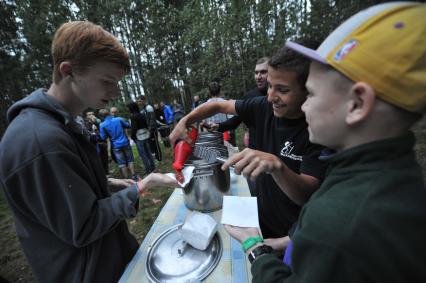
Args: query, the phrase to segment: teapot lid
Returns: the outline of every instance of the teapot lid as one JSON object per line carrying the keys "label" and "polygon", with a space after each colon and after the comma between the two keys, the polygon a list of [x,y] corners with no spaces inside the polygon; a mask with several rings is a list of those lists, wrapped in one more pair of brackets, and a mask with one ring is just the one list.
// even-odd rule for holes
{"label": "teapot lid", "polygon": [[195,279],[202,280],[208,276],[212,272],[219,262],[222,255],[222,243],[218,232],[214,235],[212,240],[206,250],[198,250],[183,242],[179,231],[181,224],[170,228],[161,234],[152,244],[147,256],[146,265],[146,271],[147,275],[152,282],[190,282]]}

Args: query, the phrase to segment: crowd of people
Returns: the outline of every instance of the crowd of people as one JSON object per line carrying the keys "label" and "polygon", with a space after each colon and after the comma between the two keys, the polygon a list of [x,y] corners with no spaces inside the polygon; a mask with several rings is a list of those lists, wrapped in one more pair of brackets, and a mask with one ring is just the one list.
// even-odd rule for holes
{"label": "crowd of people", "polygon": [[[109,160],[114,161],[120,169],[121,177],[137,180],[143,175],[147,175],[155,170],[155,159],[162,162],[162,155],[160,141],[167,147],[171,147],[168,137],[173,128],[182,118],[185,114],[184,107],[174,98],[172,106],[162,101],[151,106],[147,101],[145,96],[140,96],[126,105],[130,117],[126,119],[120,116],[118,108],[114,106],[109,109],[99,109],[96,116],[94,110],[87,110],[84,115],[78,117],[79,121],[88,133],[90,137],[90,141],[94,144],[101,159],[104,170],[107,175],[109,174]],[[131,148],[132,143],[136,145],[137,151],[145,169],[143,174],[135,173],[134,158]],[[198,96],[194,96],[193,108],[203,103]],[[202,131],[205,124],[209,123],[216,125],[212,122],[203,122],[198,125],[198,129]],[[218,92],[211,96],[217,98],[220,94],[220,88],[218,88]],[[220,121],[227,121],[226,116]],[[216,130],[215,125],[211,130]]]}
{"label": "crowd of people", "polygon": [[[378,4],[358,13],[343,23],[320,44],[306,40],[289,41],[272,56],[260,58],[254,68],[256,87],[239,100],[225,100],[220,97],[221,83],[214,79],[209,85],[210,99],[202,104],[199,97],[194,97],[192,111],[186,115],[183,107],[175,99],[171,106],[163,102],[149,105],[144,96],[128,104],[129,122],[119,116],[117,108],[105,109],[105,105],[119,95],[118,83],[130,69],[128,53],[116,38],[101,27],[87,21],[69,22],[58,28],[52,41],[53,81],[49,89],[39,89],[7,110],[9,125],[0,144],[0,178],[8,203],[14,214],[17,235],[36,278],[41,282],[117,282],[138,247],[137,241],[129,231],[125,220],[136,216],[139,200],[147,189],[160,186],[178,187],[175,180],[162,173],[155,173],[153,154],[158,158],[159,127],[172,130],[168,138],[172,146],[180,138],[188,141],[187,128],[192,125],[223,131],[234,129],[243,122],[248,129],[249,146],[223,163],[222,170],[234,166],[235,173],[247,177],[251,194],[257,197],[260,228],[224,225],[229,234],[240,242],[249,259],[254,282],[425,282],[426,226],[426,193],[421,169],[416,160],[414,151],[415,137],[410,129],[426,111],[426,32],[426,4],[407,2]],[[135,172],[128,134],[135,143],[147,174],[142,180]],[[108,178],[108,151],[107,140],[122,174],[122,179]],[[98,117],[88,109],[100,109]],[[76,119],[84,111],[86,121]]]}
{"label": "crowd of people", "polygon": [[134,157],[131,148],[131,144],[130,139],[135,144],[140,158],[143,163],[146,175],[155,171],[155,163],[154,158],[161,162],[162,156],[159,140],[160,135],[164,144],[169,147],[168,136],[173,126],[184,116],[184,107],[175,100],[172,107],[162,101],[159,105],[154,103],[154,107],[147,103],[144,95],[126,105],[129,115],[129,120],[119,116],[117,107],[111,107],[110,110],[106,109],[100,109],[97,117],[94,111],[90,110],[86,111],[81,123],[90,136],[90,141],[94,144],[101,159],[104,170],[107,175],[109,174],[109,159],[115,162],[118,166],[122,177],[137,180],[141,177],[135,173],[134,162]]}

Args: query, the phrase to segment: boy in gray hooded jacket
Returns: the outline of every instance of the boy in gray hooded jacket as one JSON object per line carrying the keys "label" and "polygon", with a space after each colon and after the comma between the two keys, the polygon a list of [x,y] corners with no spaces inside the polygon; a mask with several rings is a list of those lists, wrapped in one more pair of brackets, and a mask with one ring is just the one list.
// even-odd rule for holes
{"label": "boy in gray hooded jacket", "polygon": [[[8,112],[9,125],[0,144],[0,179],[7,200],[14,214],[17,235],[36,278],[41,282],[116,282],[137,250],[139,244],[129,232],[125,219],[136,216],[139,196],[145,189],[158,185],[177,186],[176,182],[163,174],[152,174],[137,183],[131,180],[107,179],[100,160],[84,129],[73,119],[86,108],[99,109],[118,95],[118,82],[130,68],[128,54],[115,37],[100,27],[89,22],[70,22],[61,26],[54,36],[52,47],[52,54],[54,67],[52,84],[48,90],[40,89],[13,105]],[[121,188],[119,192],[111,195],[108,187]]]}

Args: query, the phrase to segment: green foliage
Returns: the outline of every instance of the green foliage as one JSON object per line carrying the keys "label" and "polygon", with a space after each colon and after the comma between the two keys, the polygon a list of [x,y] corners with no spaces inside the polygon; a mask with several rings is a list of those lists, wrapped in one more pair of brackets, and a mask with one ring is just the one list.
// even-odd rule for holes
{"label": "green foliage", "polygon": [[[124,104],[139,95],[146,95],[151,103],[163,100],[169,102],[178,97],[188,110],[190,109],[192,95],[205,93],[208,83],[215,78],[220,79],[224,93],[231,98],[239,98],[248,90],[254,86],[253,69],[257,59],[264,56],[270,56],[290,38],[308,37],[320,41],[334,28],[350,15],[363,8],[381,1],[365,0],[352,0],[346,1],[332,0],[304,1],[282,0],[216,0],[212,1],[198,0],[167,1],[151,0],[138,1],[130,0],[74,0],[6,0],[0,2],[0,20],[2,24],[0,54],[0,81],[2,88],[0,109],[3,114],[11,104],[39,87],[50,87],[52,67],[50,52],[50,45],[54,32],[62,23],[72,20],[89,20],[102,26],[119,38],[129,52],[132,68],[131,73],[121,82],[122,97],[120,101]],[[0,134],[6,126],[4,113],[0,120]]]}

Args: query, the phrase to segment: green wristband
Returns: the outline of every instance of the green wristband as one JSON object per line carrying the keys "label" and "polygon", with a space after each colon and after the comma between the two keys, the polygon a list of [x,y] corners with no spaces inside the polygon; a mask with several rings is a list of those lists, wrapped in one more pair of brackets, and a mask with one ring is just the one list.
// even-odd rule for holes
{"label": "green wristband", "polygon": [[245,240],[242,244],[243,251],[245,252],[250,248],[256,244],[256,243],[263,242],[263,238],[259,236],[255,237],[250,237]]}

